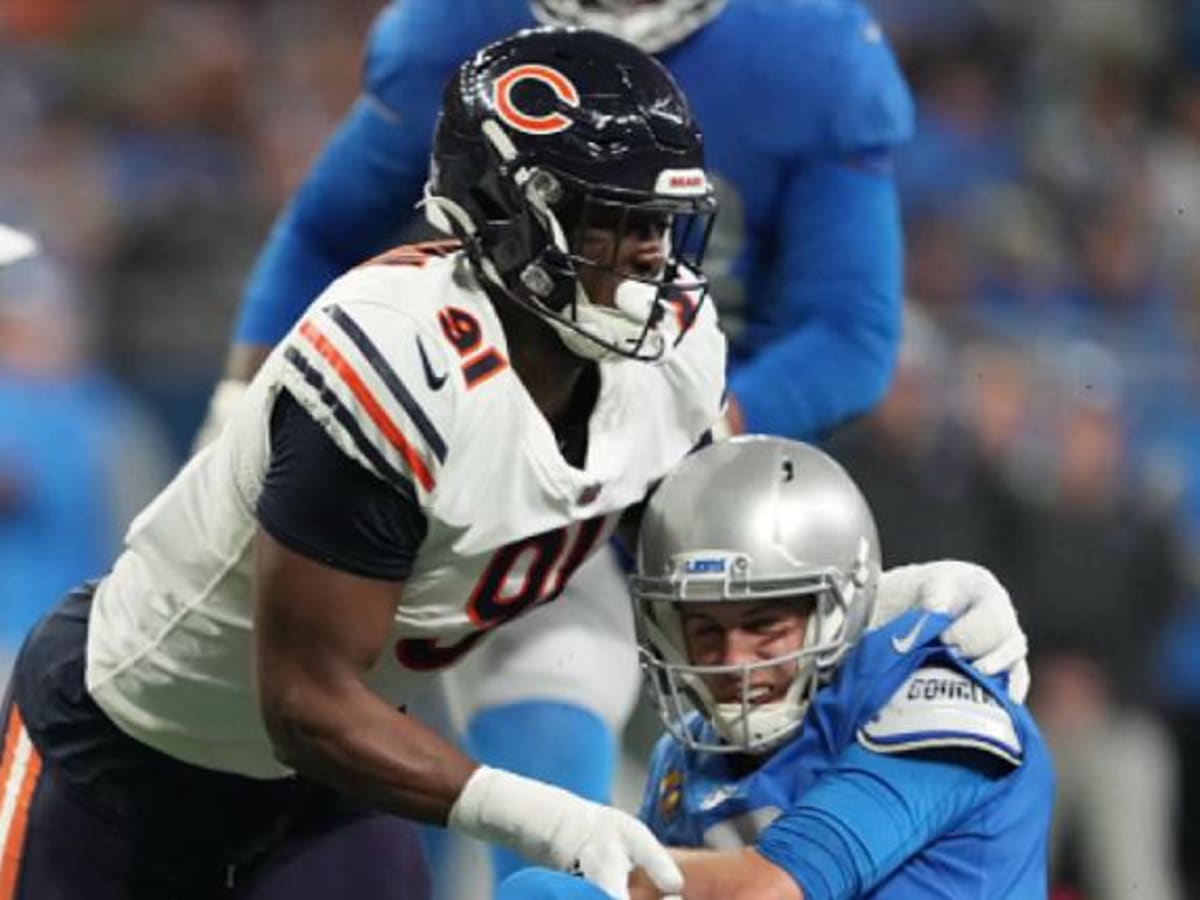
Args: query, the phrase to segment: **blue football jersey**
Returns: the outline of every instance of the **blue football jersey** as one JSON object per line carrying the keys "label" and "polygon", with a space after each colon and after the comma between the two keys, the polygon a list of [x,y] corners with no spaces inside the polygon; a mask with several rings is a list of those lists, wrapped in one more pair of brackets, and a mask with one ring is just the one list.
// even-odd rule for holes
{"label": "blue football jersey", "polygon": [[[690,751],[668,735],[656,747],[640,816],[667,845],[724,849],[757,844],[768,858],[794,874],[809,900],[849,897],[894,898],[1040,898],[1047,894],[1046,856],[1053,790],[1051,758],[1028,711],[1010,702],[998,680],[983,677],[952,655],[936,637],[950,620],[914,610],[865,637],[845,659],[833,681],[818,692],[797,735],[755,768],[748,758]],[[695,716],[689,727],[708,732],[712,726]],[[839,854],[839,847],[857,845],[855,851]]]}
{"label": "blue football jersey", "polygon": [[[900,333],[902,250],[898,208],[888,154],[913,131],[912,100],[887,43],[864,7],[851,0],[733,0],[710,24],[659,56],[686,92],[705,134],[707,158],[721,205],[706,267],[732,344],[730,385],[750,430],[812,440],[875,403],[889,384]],[[364,92],[273,231],[249,284],[237,336],[244,343],[275,343],[307,304],[338,274],[386,248],[414,215],[426,174],[442,89],[459,64],[484,44],[536,23],[526,0],[475,0],[470,15],[447,15],[444,0],[405,0],[386,7],[371,30],[364,70]]]}

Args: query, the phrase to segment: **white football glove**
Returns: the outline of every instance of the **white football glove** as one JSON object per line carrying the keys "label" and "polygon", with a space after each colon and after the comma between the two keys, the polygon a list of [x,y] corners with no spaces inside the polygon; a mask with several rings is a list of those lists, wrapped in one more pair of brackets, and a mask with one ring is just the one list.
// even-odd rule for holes
{"label": "white football glove", "polygon": [[1028,648],[1026,639],[1007,591],[989,570],[976,564],[951,560],[895,567],[882,573],[870,627],[877,628],[915,607],[952,616],[955,620],[940,636],[944,644],[957,648],[982,674],[991,675],[1008,672],[1008,693],[1017,703],[1023,703],[1031,685],[1026,657]]}
{"label": "white football glove", "polygon": [[236,406],[248,387],[248,382],[227,378],[218,383],[211,397],[206,416],[193,443],[192,450],[193,455],[216,438],[226,423],[232,416]]}
{"label": "white football glove", "polygon": [[502,844],[544,866],[581,875],[618,900],[628,900],[628,876],[634,867],[641,867],[664,894],[682,894],[683,876],[669,854],[643,823],[622,811],[586,800],[549,784],[481,765],[467,782],[451,810],[448,825],[479,839]]}

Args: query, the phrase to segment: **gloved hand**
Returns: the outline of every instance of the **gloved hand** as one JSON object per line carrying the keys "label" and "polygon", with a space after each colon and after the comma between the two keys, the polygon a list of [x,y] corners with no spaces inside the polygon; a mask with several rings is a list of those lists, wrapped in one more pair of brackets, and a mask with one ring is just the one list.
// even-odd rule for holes
{"label": "gloved hand", "polygon": [[1007,591],[989,570],[975,564],[950,559],[891,568],[882,573],[870,626],[875,629],[916,607],[951,616],[955,620],[941,635],[942,642],[958,649],[981,673],[992,675],[1008,672],[1008,693],[1016,702],[1023,703],[1031,684],[1026,659],[1028,644]]}
{"label": "gloved hand", "polygon": [[624,812],[583,799],[555,786],[483,765],[473,773],[450,811],[449,826],[486,841],[501,843],[541,865],[581,875],[618,900],[628,900],[628,876],[634,867],[641,867],[662,893],[679,895],[683,889],[683,876],[671,857],[644,824]]}
{"label": "gloved hand", "polygon": [[248,386],[248,382],[227,378],[219,382],[213,392],[206,415],[193,443],[192,454],[196,453],[214,440],[231,417],[237,405]]}

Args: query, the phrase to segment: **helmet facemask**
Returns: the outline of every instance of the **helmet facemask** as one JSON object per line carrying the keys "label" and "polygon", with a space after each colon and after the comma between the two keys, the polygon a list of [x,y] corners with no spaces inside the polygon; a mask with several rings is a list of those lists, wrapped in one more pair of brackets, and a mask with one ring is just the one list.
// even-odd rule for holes
{"label": "helmet facemask", "polygon": [[[861,566],[848,573],[835,568],[809,569],[797,578],[758,583],[738,576],[750,568],[744,555],[707,552],[680,556],[674,573],[664,578],[635,577],[634,588],[641,661],[662,720],[670,733],[686,747],[702,752],[768,754],[798,731],[816,691],[829,681],[859,633],[860,608],[869,607],[874,588],[868,557],[870,552],[864,543]],[[801,648],[752,662],[721,665],[699,665],[691,661],[683,621],[688,605],[771,600],[802,605],[807,612]],[[796,668],[784,695],[771,701],[756,696],[753,687],[757,673],[786,666]],[[740,682],[732,700],[717,697],[710,687],[711,679],[734,676]],[[697,712],[713,726],[717,739],[688,723]]]}
{"label": "helmet facemask", "polygon": [[[596,360],[620,357],[645,361],[661,360],[685,334],[708,296],[708,282],[701,269],[716,210],[713,194],[703,170],[664,170],[653,193],[598,186],[547,165],[537,166],[522,158],[502,127],[496,122],[485,122],[482,130],[496,163],[488,169],[496,175],[479,183],[474,195],[476,207],[495,211],[481,226],[472,222],[470,216],[436,193],[436,172],[426,192],[427,217],[434,226],[463,235],[468,251],[486,280],[551,325],[568,348],[579,357]],[[619,258],[623,240],[651,229],[660,231],[663,242],[662,265],[653,272],[638,272],[621,267]],[[583,283],[603,279],[615,282],[612,307],[594,302]],[[585,254],[589,236],[599,232],[609,235],[609,252],[599,258]]]}
{"label": "helmet facemask", "polygon": [[647,53],[656,53],[683,40],[704,26],[724,8],[728,0],[659,0],[653,4],[635,0],[531,0],[535,16],[544,23],[592,28],[617,36],[634,44]]}

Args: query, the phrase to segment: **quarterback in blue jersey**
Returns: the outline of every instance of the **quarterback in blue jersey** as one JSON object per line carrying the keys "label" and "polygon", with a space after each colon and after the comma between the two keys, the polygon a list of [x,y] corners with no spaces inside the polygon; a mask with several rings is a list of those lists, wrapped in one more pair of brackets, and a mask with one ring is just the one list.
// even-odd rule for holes
{"label": "quarterback in blue jersey", "polygon": [[[651,501],[641,531],[635,591],[643,659],[668,730],[656,749],[640,815],[657,837],[675,851],[685,879],[684,899],[775,898],[831,900],[856,897],[1036,900],[1047,895],[1047,847],[1054,779],[1050,755],[1026,709],[1009,701],[1004,684],[967,664],[938,639],[949,619],[917,609],[866,633],[880,572],[879,548],[871,512],[853,482],[830,458],[808,445],[776,438],[744,437],[702,449],[671,473]],[[601,897],[595,889],[560,874],[528,869],[505,882],[500,898]],[[634,899],[661,895],[635,875],[630,888]]]}

